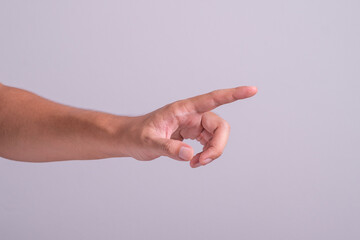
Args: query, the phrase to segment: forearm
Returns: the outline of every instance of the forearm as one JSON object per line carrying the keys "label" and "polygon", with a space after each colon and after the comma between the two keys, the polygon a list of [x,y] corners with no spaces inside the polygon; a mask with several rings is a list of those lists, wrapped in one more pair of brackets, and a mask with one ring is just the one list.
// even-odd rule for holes
{"label": "forearm", "polygon": [[32,161],[37,162],[67,160],[78,159],[95,159],[126,156],[124,140],[124,133],[131,119],[130,117],[123,117],[105,113],[75,108],[52,102],[29,92],[15,88],[7,87],[0,84],[0,156],[10,159],[22,161]]}

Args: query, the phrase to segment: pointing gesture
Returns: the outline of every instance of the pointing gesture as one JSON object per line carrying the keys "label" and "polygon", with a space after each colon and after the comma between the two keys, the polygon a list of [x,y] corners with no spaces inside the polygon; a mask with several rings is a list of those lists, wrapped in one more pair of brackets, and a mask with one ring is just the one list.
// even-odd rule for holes
{"label": "pointing gesture", "polygon": [[[164,155],[179,161],[189,161],[192,168],[208,164],[222,154],[229,136],[230,127],[228,123],[211,111],[215,108],[235,101],[253,96],[258,90],[254,87],[241,87],[219,90],[172,103],[145,115],[134,117],[121,116],[67,106],[53,102],[29,92],[0,84],[0,157],[21,161],[40,162],[71,160],[81,160],[117,157],[132,157],[139,160],[151,160]],[[191,146],[183,142],[184,139],[195,139],[203,145],[203,151],[194,155],[194,151]]]}
{"label": "pointing gesture", "polygon": [[212,110],[222,105],[226,104],[231,103],[237,100],[248,98],[256,94],[257,90],[256,87],[249,87],[244,86],[240,87],[227,89],[216,90],[212,92],[187,99],[183,100],[185,102],[190,106],[199,113],[204,113]]}
{"label": "pointing gesture", "polygon": [[[190,167],[196,167],[208,164],[222,154],[229,136],[230,127],[228,123],[214,113],[210,111],[224,104],[226,104],[255,95],[257,91],[256,87],[245,87],[217,90],[212,92],[172,103],[165,106],[155,111],[140,117],[135,120],[136,124],[132,125],[131,132],[134,134],[136,145],[128,147],[129,155],[139,160],[151,160],[161,156],[167,156],[174,159],[182,161],[190,161]],[[184,139],[195,139],[203,145],[203,151],[194,156],[194,152],[191,146],[183,142]]]}

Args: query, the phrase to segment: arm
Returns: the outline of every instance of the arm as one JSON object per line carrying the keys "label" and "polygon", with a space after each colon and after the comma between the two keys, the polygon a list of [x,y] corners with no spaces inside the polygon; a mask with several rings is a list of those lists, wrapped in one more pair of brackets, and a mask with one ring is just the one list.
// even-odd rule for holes
{"label": "arm", "polygon": [[[125,117],[95,111],[80,109],[55,103],[26,91],[6,86],[0,84],[0,156],[13,160],[39,162],[78,159],[94,159],[129,156],[139,160],[151,160],[162,156],[166,156],[181,161],[189,161],[192,168],[207,164],[221,155],[225,147],[229,134],[230,128],[226,121],[210,111],[218,106],[241,99],[253,96],[257,91],[255,87],[241,87],[214,91],[210,93],[172,103],[145,115],[136,117]],[[195,139],[204,145],[203,151],[195,155],[191,146],[182,141],[187,138]]]}
{"label": "arm", "polygon": [[78,159],[96,159],[117,156],[126,156],[122,149],[122,145],[117,143],[121,140],[125,128],[131,118],[112,115],[100,112],[86,110],[71,107],[52,102],[27,91],[2,85],[0,85],[0,156],[10,159],[24,161],[39,162]]}

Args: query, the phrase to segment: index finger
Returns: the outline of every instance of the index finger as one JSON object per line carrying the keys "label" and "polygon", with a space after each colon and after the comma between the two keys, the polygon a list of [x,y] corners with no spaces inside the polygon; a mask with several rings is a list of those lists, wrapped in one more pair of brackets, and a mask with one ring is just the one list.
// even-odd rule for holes
{"label": "index finger", "polygon": [[215,108],[220,106],[226,104],[242,99],[248,98],[256,94],[258,88],[251,86],[243,86],[234,88],[227,89],[223,89],[217,90],[201,95],[186,99],[187,104],[188,108],[199,113],[202,113],[210,111]]}

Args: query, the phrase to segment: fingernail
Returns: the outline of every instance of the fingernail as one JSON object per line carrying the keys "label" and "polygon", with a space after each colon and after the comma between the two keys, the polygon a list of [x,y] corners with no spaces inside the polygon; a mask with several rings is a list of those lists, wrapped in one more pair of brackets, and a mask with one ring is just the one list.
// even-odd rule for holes
{"label": "fingernail", "polygon": [[179,153],[179,157],[182,159],[187,161],[192,159],[193,155],[192,157],[192,150],[190,148],[186,147],[181,147]]}
{"label": "fingernail", "polygon": [[211,162],[213,160],[210,158],[206,158],[208,159],[203,160],[202,164],[203,162],[203,165],[205,165]]}

